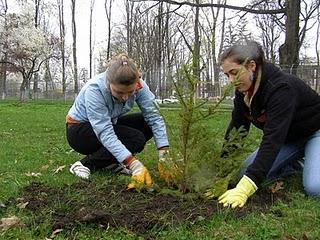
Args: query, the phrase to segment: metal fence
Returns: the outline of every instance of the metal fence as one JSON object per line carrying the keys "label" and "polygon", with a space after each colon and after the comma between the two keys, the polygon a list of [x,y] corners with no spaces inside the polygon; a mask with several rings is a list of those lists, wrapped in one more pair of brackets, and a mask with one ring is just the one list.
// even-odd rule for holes
{"label": "metal fence", "polygon": [[[36,95],[33,92],[31,83],[31,89],[28,97],[31,99],[53,99],[51,100],[60,99],[65,99],[72,100],[75,96],[72,83],[68,83],[67,88],[65,96],[62,91],[61,83],[57,80],[49,84],[44,81],[40,79]],[[313,89],[319,93],[320,93],[320,66],[314,65],[301,65],[296,69],[289,68],[287,69],[282,69],[290,73],[296,73],[297,76],[305,82]],[[14,76],[8,77],[6,85],[6,98],[19,98],[20,94],[20,88],[21,82],[16,79],[20,76]],[[214,87],[201,88],[201,92],[208,91],[202,95],[203,97],[208,96],[220,97],[221,91],[217,91],[216,90],[217,94],[210,93],[209,91],[215,88],[220,89],[220,86],[212,86]],[[226,80],[227,79],[221,79],[221,84],[224,85]],[[83,86],[84,82],[80,82],[79,87]],[[206,83],[207,87],[209,85]]]}

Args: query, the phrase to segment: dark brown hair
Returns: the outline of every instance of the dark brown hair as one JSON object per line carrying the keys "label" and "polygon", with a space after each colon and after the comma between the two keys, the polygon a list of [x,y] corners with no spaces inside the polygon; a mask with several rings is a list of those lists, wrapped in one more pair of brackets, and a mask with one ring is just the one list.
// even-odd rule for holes
{"label": "dark brown hair", "polygon": [[107,70],[108,78],[109,82],[115,84],[130,85],[135,83],[140,76],[140,73],[134,61],[125,54],[119,54],[111,59],[107,64]]}
{"label": "dark brown hair", "polygon": [[222,64],[226,59],[230,59],[230,60],[239,64],[243,64],[247,65],[251,60],[254,60],[258,68],[259,67],[265,62],[264,52],[261,46],[261,45],[254,41],[249,41],[244,44],[236,44],[228,48],[221,54],[220,59],[220,64]]}

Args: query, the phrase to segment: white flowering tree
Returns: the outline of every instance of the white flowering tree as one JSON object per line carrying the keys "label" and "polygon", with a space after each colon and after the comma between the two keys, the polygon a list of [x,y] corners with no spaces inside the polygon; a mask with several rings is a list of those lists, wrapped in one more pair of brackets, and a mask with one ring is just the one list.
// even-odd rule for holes
{"label": "white flowering tree", "polygon": [[6,49],[5,50],[8,56],[6,63],[9,67],[9,71],[18,72],[22,73],[22,82],[20,88],[20,100],[25,100],[29,96],[30,92],[31,79],[34,73],[39,71],[41,66],[50,56],[50,51],[47,38],[42,30],[35,27],[31,7],[30,5],[25,5],[19,14],[9,14],[8,19],[7,28],[1,27],[1,35],[5,35],[7,39]]}

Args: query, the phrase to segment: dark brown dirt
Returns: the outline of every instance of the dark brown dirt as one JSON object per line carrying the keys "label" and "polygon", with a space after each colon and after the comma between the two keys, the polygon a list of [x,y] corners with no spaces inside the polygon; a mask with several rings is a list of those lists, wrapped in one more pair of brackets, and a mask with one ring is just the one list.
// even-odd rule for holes
{"label": "dark brown dirt", "polygon": [[[22,190],[22,195],[19,200],[15,200],[14,205],[18,202],[27,202],[26,211],[31,211],[34,218],[32,224],[40,224],[43,220],[52,219],[52,230],[59,229],[71,230],[79,225],[86,224],[91,224],[105,228],[123,228],[128,231],[147,238],[151,238],[153,234],[169,226],[175,226],[179,224],[193,224],[209,217],[221,211],[222,207],[218,204],[216,200],[207,200],[190,196],[189,194],[175,196],[162,194],[154,192],[139,192],[126,190],[118,184],[110,182],[98,186],[95,182],[83,181],[72,185],[65,185],[59,188],[50,186],[37,182],[33,182]],[[289,201],[283,191],[279,191],[274,194],[267,188],[256,193],[248,202],[244,208],[233,211],[234,217],[242,217],[253,211],[263,212],[267,212],[276,200]],[[282,213],[275,213],[279,217]]]}

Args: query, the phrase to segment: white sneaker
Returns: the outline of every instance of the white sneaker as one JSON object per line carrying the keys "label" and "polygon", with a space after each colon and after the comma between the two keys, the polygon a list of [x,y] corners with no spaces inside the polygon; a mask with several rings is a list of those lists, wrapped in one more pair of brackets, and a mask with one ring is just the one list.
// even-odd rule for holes
{"label": "white sneaker", "polygon": [[90,169],[86,167],[79,161],[75,162],[70,168],[69,171],[73,174],[79,177],[84,179],[88,179],[90,175]]}

